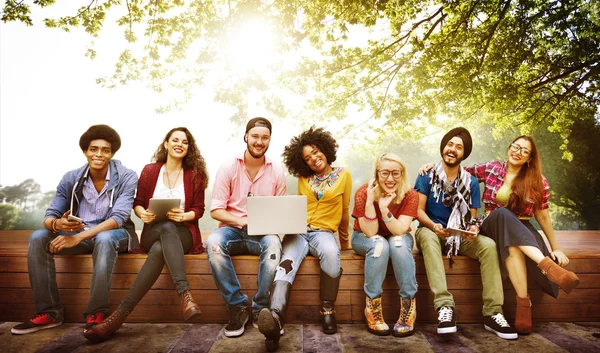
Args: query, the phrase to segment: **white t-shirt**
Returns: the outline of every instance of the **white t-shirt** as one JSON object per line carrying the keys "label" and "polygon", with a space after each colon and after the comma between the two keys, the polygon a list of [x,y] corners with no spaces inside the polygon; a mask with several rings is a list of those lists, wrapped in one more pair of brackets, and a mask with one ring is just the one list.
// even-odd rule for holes
{"label": "white t-shirt", "polygon": [[152,198],[180,198],[181,200],[180,205],[180,209],[185,210],[185,202],[184,181],[178,186],[172,189],[165,185],[163,181],[165,170],[165,164],[161,168],[155,189]]}

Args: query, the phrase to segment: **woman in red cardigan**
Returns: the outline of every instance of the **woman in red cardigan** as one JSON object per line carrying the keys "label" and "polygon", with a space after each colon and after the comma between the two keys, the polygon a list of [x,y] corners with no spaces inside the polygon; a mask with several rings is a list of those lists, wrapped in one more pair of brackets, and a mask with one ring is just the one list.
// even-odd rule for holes
{"label": "woman in red cardigan", "polygon": [[[180,298],[183,315],[186,321],[199,314],[200,309],[193,299],[187,279],[183,255],[187,253],[197,254],[204,251],[202,244],[198,221],[203,214],[205,206],[204,201],[205,190],[208,184],[208,176],[205,162],[195,142],[194,138],[187,128],[179,127],[171,130],[158,148],[153,158],[156,162],[145,166],[139,178],[136,198],[134,202],[134,212],[144,223],[140,243],[142,251],[146,251],[148,256],[127,296],[119,305],[116,311],[103,321],[84,332],[85,337],[92,341],[102,341],[107,339],[119,329],[129,314],[157,280],[166,262],[168,269]],[[155,221],[156,215],[147,209],[151,198],[174,198],[181,199],[180,207],[171,209],[166,215],[169,220]]]}

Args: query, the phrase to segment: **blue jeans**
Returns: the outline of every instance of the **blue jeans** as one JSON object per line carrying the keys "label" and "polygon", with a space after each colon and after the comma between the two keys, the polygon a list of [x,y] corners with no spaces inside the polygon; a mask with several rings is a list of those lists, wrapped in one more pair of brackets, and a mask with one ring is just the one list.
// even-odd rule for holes
{"label": "blue jeans", "polygon": [[319,258],[321,270],[333,278],[337,278],[340,274],[340,251],[336,240],[331,232],[318,230],[320,231],[310,231],[305,234],[291,234],[285,235],[282,244],[283,249],[282,251],[281,262],[277,269],[275,280],[283,280],[292,283],[302,262],[309,253],[313,256]]}
{"label": "blue jeans", "polygon": [[[101,312],[108,313],[109,292],[115,265],[119,252],[127,250],[129,238],[128,232],[122,228],[99,232],[95,237],[83,241],[74,247],[61,250],[57,255],[71,255],[92,253],[93,265],[93,272],[91,282],[90,299],[84,313],[84,319],[87,315]],[[30,235],[28,253],[28,270],[31,287],[33,291],[37,313],[46,313],[55,320],[63,320],[63,306],[60,302],[55,267],[54,254],[49,251],[49,243],[59,235],[73,235],[62,233],[55,234],[48,230],[43,229],[36,231]]]}
{"label": "blue jeans", "polygon": [[391,257],[396,280],[400,288],[399,293],[401,298],[408,299],[412,299],[416,295],[417,289],[415,263],[412,251],[414,240],[410,233],[400,236],[390,236],[386,238],[378,235],[370,238],[360,231],[354,231],[352,238],[352,247],[354,251],[360,255],[365,257],[365,268],[364,273],[365,281],[364,290],[368,297],[372,299],[379,297],[383,291],[382,287],[387,271],[389,257]]}
{"label": "blue jeans", "polygon": [[268,307],[269,299],[269,289],[275,275],[276,268],[280,261],[281,253],[281,244],[279,235],[248,236],[246,227],[240,229],[229,226],[224,226],[214,230],[209,236],[206,247],[207,254],[214,281],[227,305],[228,310],[236,306],[247,305],[247,296],[241,292],[240,284],[232,264],[231,255],[250,254],[259,256],[258,283],[258,289],[252,305],[253,312],[258,313],[263,307]]}

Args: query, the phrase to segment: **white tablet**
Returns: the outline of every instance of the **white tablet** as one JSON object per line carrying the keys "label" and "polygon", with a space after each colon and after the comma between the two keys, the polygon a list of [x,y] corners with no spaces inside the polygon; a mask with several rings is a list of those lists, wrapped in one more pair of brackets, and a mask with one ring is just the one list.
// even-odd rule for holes
{"label": "white tablet", "polygon": [[477,235],[478,233],[466,230],[463,230],[455,228],[449,228],[451,227],[443,229],[443,230],[449,233],[463,236],[464,235]]}
{"label": "white tablet", "polygon": [[166,215],[167,212],[174,208],[180,208],[181,199],[177,198],[150,198],[148,209],[156,215],[155,221],[160,221],[168,219]]}

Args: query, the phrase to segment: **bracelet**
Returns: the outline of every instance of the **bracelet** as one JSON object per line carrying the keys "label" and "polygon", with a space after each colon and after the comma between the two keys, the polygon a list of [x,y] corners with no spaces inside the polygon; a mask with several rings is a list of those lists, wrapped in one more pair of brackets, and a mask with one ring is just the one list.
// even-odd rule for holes
{"label": "bracelet", "polygon": [[367,216],[366,213],[366,211],[363,215],[363,218],[364,216],[365,220],[370,221],[376,221],[377,219],[377,214],[376,216],[372,218]]}
{"label": "bracelet", "polygon": [[394,219],[394,217],[392,213],[391,212],[387,212],[389,213],[387,214],[389,218],[388,218],[382,221],[384,221],[384,223],[388,223]]}
{"label": "bracelet", "polygon": [[55,217],[53,220],[52,218],[51,225],[51,229],[53,233],[57,233],[60,231],[55,227],[57,220]]}

